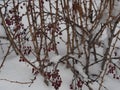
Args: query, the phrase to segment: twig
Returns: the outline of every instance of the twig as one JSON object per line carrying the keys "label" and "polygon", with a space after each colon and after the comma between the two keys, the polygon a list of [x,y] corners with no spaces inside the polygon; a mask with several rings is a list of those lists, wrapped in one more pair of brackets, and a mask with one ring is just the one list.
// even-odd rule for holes
{"label": "twig", "polygon": [[107,60],[105,63],[103,71],[102,71],[100,76],[101,78],[100,85],[98,90],[102,90],[101,89],[103,85],[104,79],[107,71],[107,67],[108,67],[110,61]]}
{"label": "twig", "polygon": [[32,82],[33,81],[29,82],[24,82],[16,81],[5,79],[0,79],[2,81],[6,81],[11,83],[24,84],[31,84]]}
{"label": "twig", "polygon": [[0,66],[0,70],[2,68],[8,55],[9,55],[9,51],[11,47],[11,43],[10,46],[9,46],[5,56],[4,57],[4,58]]}
{"label": "twig", "polygon": [[8,38],[4,36],[0,36],[0,39],[3,39],[8,40]]}

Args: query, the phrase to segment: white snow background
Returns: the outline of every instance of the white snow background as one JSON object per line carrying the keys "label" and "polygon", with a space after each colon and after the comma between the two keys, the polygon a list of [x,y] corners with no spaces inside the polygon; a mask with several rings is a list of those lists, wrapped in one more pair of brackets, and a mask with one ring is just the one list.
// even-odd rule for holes
{"label": "white snow background", "polygon": [[[46,86],[43,81],[44,81],[43,77],[41,76],[37,76],[37,78],[31,86],[29,87],[30,84],[23,84],[15,83],[15,81],[22,82],[30,82],[34,77],[34,76],[31,72],[31,67],[28,65],[27,65],[24,63],[19,62],[19,56],[15,56],[13,52],[12,54],[7,57],[4,65],[0,71],[0,90],[53,90],[55,89],[51,86]],[[63,81],[61,87],[60,86],[59,90],[70,90],[69,87],[70,84],[72,80],[72,73],[64,66],[60,65],[59,67],[60,71],[60,75],[61,75]],[[113,79],[112,77],[108,76],[107,75],[104,79],[104,84],[103,84],[107,89],[108,90],[120,90],[120,80]],[[0,46],[0,63],[1,63],[7,50],[8,46],[8,41],[2,40],[0,40],[0,44],[5,43],[5,45],[2,45],[2,48]],[[51,61],[56,62],[62,57],[62,53],[64,56],[65,49],[66,48],[61,45],[58,46],[61,54],[57,56],[53,54],[51,57],[50,55]],[[99,85],[97,84],[99,83],[95,82],[91,84],[91,86],[93,89],[94,90],[98,90]],[[115,16],[120,10],[120,5],[119,3],[117,8],[117,6],[115,7],[116,11],[116,13],[114,9],[113,15],[114,14]],[[85,77],[87,78],[87,76],[83,73],[82,66],[80,67],[76,67],[76,69],[79,69],[80,73]],[[92,67],[90,71],[94,72],[96,73],[99,67],[100,66],[94,66],[96,67]],[[0,28],[0,36],[5,36],[4,30],[1,25]],[[83,86],[83,90],[87,90],[89,89],[85,86]],[[105,18],[103,18],[102,17],[101,22],[104,22]],[[63,33],[64,37],[66,38],[66,33]],[[14,81],[12,82],[6,81],[8,80]],[[32,59],[34,59],[35,58],[29,57]],[[120,46],[120,42],[118,45]],[[104,50],[100,50],[100,52],[102,51]],[[107,38],[105,37],[104,37],[102,38]],[[2,50],[3,47],[4,50]],[[104,90],[104,88],[102,89]],[[105,33],[106,35],[106,32]]]}

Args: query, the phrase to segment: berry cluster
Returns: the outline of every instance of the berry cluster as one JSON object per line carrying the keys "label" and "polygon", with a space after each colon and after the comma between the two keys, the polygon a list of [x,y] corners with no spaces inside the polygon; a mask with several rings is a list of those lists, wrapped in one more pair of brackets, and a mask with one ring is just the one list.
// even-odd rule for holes
{"label": "berry cluster", "polygon": [[73,90],[77,90],[82,89],[82,87],[84,83],[80,78],[76,78],[78,79],[73,80],[71,84],[70,85],[70,89]]}
{"label": "berry cluster", "polygon": [[47,26],[46,30],[51,34],[52,34],[52,35],[56,33],[58,35],[62,35],[62,32],[59,30],[62,28],[59,27],[59,23],[49,23]]}
{"label": "berry cluster", "polygon": [[59,70],[57,69],[58,70],[54,70],[51,72],[45,72],[44,75],[50,82],[51,80],[52,86],[56,89],[54,90],[58,90],[61,85],[62,81],[60,75],[59,74]]}
{"label": "berry cluster", "polygon": [[22,57],[20,57],[19,62],[25,62],[25,59]]}
{"label": "berry cluster", "polygon": [[109,64],[108,69],[107,75],[108,74],[112,74],[112,76],[114,79],[118,79],[119,80],[120,79],[120,75],[117,74],[117,69],[115,65],[111,64]]}
{"label": "berry cluster", "polygon": [[23,54],[27,56],[30,55],[32,51],[32,47],[30,46],[22,46],[20,45],[19,47],[19,51]]}
{"label": "berry cluster", "polygon": [[24,46],[22,49],[23,54],[25,55],[29,55],[30,54],[32,50],[31,46]]}

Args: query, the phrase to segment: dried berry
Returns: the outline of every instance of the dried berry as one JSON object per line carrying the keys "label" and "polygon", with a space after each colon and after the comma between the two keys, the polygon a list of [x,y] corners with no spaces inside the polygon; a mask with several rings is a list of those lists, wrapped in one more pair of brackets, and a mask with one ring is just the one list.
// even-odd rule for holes
{"label": "dried berry", "polygon": [[5,21],[8,26],[10,26],[12,23],[10,19],[6,18]]}

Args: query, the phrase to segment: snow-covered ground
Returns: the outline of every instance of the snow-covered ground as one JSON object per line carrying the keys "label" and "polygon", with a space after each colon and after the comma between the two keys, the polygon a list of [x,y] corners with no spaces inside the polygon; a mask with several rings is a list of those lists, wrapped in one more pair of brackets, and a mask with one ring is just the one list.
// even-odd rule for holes
{"label": "snow-covered ground", "polygon": [[[7,79],[12,81],[25,82],[31,82],[29,81],[35,77],[31,74],[31,70],[29,66],[24,65],[24,64],[19,62],[18,60],[19,58],[17,57],[15,58],[10,59],[12,60],[8,60],[7,59],[6,64],[2,69],[0,72],[0,84],[0,90],[54,90],[53,87],[49,86],[49,87],[45,85],[43,78],[40,76],[38,76],[34,83],[29,87],[30,84],[25,84],[11,83],[7,81],[3,80],[1,80],[2,79]],[[60,87],[60,90],[67,90],[70,88],[66,85],[69,84],[71,80],[71,76],[69,76],[73,74],[69,72],[69,71],[65,70],[65,67],[61,67],[62,73],[61,71],[61,75],[64,81],[62,87]],[[67,73],[65,72],[67,71]]]}
{"label": "snow-covered ground", "polygon": [[[0,70],[0,90],[56,90],[50,85],[51,86],[46,86],[46,84],[44,82],[44,78],[42,76],[38,75],[36,79],[31,85],[31,82],[34,78],[34,76],[32,72],[31,65],[30,67],[27,63],[21,62],[19,62],[19,56],[16,56],[14,52],[13,52],[8,56],[7,57],[3,66]],[[70,86],[73,76],[73,72],[72,74],[71,70],[67,69],[65,65],[63,64],[61,64],[59,65],[60,75],[62,79],[62,84],[59,90],[70,90],[69,84]],[[104,82],[103,85],[104,87],[100,89],[102,90],[120,90],[120,79],[115,79],[110,76],[112,75],[106,75],[104,79],[103,78]],[[60,55],[56,55],[51,53],[50,58],[51,62],[57,63],[58,60],[64,56],[66,51],[66,46],[65,48],[62,41],[58,46],[59,51]],[[1,64],[3,60],[8,49],[9,44],[8,44],[9,42],[5,40],[1,39],[0,42],[0,64]],[[75,67],[84,78],[84,80],[87,80],[88,77],[86,75],[83,70],[82,65],[78,66],[80,67]],[[100,66],[96,64],[92,67],[90,67],[90,72],[93,73],[98,73],[99,71]],[[100,82],[94,81],[96,82],[91,83],[90,85],[93,89],[94,90],[98,90],[99,86],[100,86]],[[4,32],[4,30],[2,26],[0,24],[0,36],[6,36]],[[83,85],[82,90],[90,90],[84,85]],[[104,16],[101,20],[101,22],[105,22],[106,20]],[[66,38],[66,33],[63,34],[64,38],[65,40]],[[100,53],[103,51],[100,47],[100,50],[97,51]],[[117,6],[116,8],[118,11],[119,12],[120,8],[119,10]],[[29,57],[30,59],[34,59],[33,57]],[[106,34],[102,36],[104,36],[107,34],[105,33],[103,34]],[[114,13],[115,15],[118,13]],[[106,43],[105,41],[102,43]],[[120,46],[119,42],[118,45],[119,46]],[[93,32],[95,33],[99,32],[97,31],[98,32]],[[24,12],[24,11],[25,10],[21,11]],[[27,24],[26,21],[25,24]],[[105,12],[104,14],[106,14]]]}
{"label": "snow-covered ground", "polygon": [[[26,66],[24,63],[20,63],[19,61],[19,57],[14,57],[12,58],[6,60],[8,61],[6,61],[4,66],[0,71],[0,90],[53,90],[55,89],[51,86],[45,86],[47,85],[43,82],[43,80],[44,82],[43,77],[39,76],[37,78],[31,86],[29,87],[31,80],[32,78],[33,80],[34,76],[31,72],[31,70],[30,66]],[[60,74],[62,78],[63,82],[59,90],[70,90],[69,87],[71,81],[72,75],[72,73],[68,70],[64,67],[66,66],[62,66],[58,67],[60,68]],[[116,80],[108,76],[106,76],[104,82],[103,86],[104,85],[107,89],[100,89],[103,90],[120,90],[120,80]],[[92,90],[98,90],[98,85],[99,87],[98,82],[97,84],[96,82],[91,85],[94,89]],[[84,87],[83,85],[83,90],[88,90],[85,85]],[[19,84],[21,83],[27,83],[29,84]],[[6,80],[10,80],[12,82],[10,82]],[[20,82],[20,83],[16,83],[16,82]]]}

